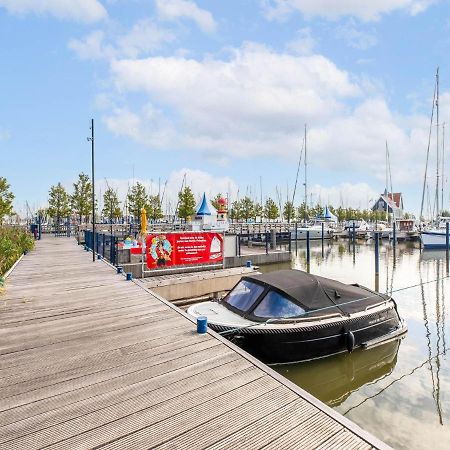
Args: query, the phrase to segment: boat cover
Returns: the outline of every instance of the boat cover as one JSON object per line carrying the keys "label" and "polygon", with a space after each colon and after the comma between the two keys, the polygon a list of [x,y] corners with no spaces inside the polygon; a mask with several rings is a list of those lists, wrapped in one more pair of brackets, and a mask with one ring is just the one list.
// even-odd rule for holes
{"label": "boat cover", "polygon": [[306,272],[298,270],[282,270],[268,273],[251,275],[243,277],[244,279],[272,287],[288,296],[302,306],[305,310],[309,312],[308,316],[313,316],[326,315],[334,313],[339,313],[350,314],[365,310],[369,306],[384,302],[388,297],[370,290],[370,289],[357,285],[349,285],[331,279],[310,274]]}

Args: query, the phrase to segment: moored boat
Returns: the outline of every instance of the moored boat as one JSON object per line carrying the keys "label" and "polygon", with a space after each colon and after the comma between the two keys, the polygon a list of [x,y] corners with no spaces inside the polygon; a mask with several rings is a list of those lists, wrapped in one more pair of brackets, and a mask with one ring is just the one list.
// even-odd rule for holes
{"label": "moored boat", "polygon": [[395,302],[392,298],[356,284],[348,285],[323,277],[316,276],[299,270],[284,270],[265,274],[247,275],[219,302],[204,302],[190,307],[187,312],[195,317],[204,316],[208,317],[208,324],[212,329],[236,340],[246,350],[267,363],[283,363],[315,359],[353,350],[358,347],[371,347],[400,337],[407,329],[405,323],[400,319]]}
{"label": "moored boat", "polygon": [[[311,225],[299,227],[290,230],[291,238],[293,240],[306,240],[309,232],[309,239],[313,240],[322,239],[322,226],[319,222]],[[333,229],[328,226],[328,225],[324,223],[323,230],[323,239],[331,239],[333,236]]]}
{"label": "moored boat", "polygon": [[422,244],[425,249],[445,249],[447,246],[447,223],[450,223],[450,217],[443,217],[439,219],[438,227],[425,229],[420,233]]}

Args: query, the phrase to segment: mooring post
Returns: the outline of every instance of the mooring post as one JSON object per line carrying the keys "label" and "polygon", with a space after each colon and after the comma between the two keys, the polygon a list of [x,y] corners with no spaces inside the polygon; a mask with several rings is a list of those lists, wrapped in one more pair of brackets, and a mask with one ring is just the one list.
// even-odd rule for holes
{"label": "mooring post", "polygon": [[396,235],[396,223],[394,219],[393,221],[393,245],[395,249],[395,247],[397,242]]}
{"label": "mooring post", "polygon": [[376,230],[374,233],[375,237],[375,291],[379,292],[379,234]]}
{"label": "mooring post", "polygon": [[271,249],[276,250],[277,239],[276,238],[276,228],[271,230]]}
{"label": "mooring post", "polygon": [[322,259],[324,256],[324,224],[322,221],[321,226],[321,236],[322,252]]}
{"label": "mooring post", "polygon": [[269,246],[270,232],[269,234],[266,230],[265,235],[265,250],[267,255],[269,253],[268,249],[269,251]]}
{"label": "mooring post", "polygon": [[355,222],[353,220],[352,231],[352,236],[353,242],[355,242],[356,234]]}
{"label": "mooring post", "polygon": [[446,246],[447,256],[448,258],[449,246],[450,242],[449,241],[450,223],[448,222],[446,222]]}
{"label": "mooring post", "polygon": [[307,263],[309,266],[310,260],[310,232],[308,229],[306,233],[307,249]]}
{"label": "mooring post", "polygon": [[377,231],[374,232],[375,238],[375,274],[378,275],[379,275],[379,236]]}
{"label": "mooring post", "polygon": [[449,256],[450,244],[450,222],[446,222],[446,274],[447,278],[449,276],[450,268]]}

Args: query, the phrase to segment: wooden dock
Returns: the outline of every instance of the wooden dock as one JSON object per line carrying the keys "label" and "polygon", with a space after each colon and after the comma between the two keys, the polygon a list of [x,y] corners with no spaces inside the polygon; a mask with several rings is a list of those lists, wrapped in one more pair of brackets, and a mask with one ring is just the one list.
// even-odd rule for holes
{"label": "wooden dock", "polygon": [[388,447],[293,384],[213,332],[203,335],[196,334],[194,323],[175,307],[154,295],[138,282],[128,282],[104,261],[92,262],[92,254],[84,251],[73,239],[47,237],[37,243],[37,249],[23,258],[7,280],[7,292],[0,299],[0,445],[2,449],[33,449],[37,448],[66,449],[108,448],[113,449],[260,449],[364,449]]}

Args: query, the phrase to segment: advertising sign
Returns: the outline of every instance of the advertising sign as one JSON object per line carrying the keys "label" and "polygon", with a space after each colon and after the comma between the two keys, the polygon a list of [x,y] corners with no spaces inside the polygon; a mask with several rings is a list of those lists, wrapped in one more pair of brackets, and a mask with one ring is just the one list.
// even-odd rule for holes
{"label": "advertising sign", "polygon": [[212,263],[217,263],[223,261],[223,237],[220,233],[202,232],[185,232],[181,233],[152,234],[147,237],[146,245],[147,263],[148,268],[152,268]]}

